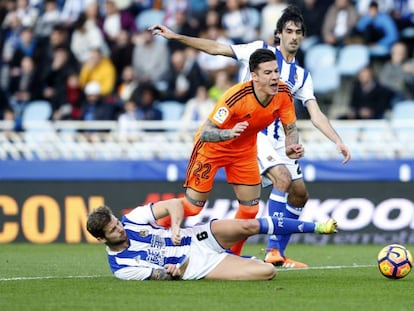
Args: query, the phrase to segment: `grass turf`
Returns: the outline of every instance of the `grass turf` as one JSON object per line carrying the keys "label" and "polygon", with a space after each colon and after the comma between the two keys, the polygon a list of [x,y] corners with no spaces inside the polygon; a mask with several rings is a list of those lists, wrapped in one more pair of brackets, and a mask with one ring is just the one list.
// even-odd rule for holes
{"label": "grass turf", "polygon": [[[288,254],[298,260],[305,261],[310,265],[310,269],[292,270],[279,270],[277,277],[271,281],[206,281],[154,282],[119,281],[112,276],[107,265],[105,251],[103,245],[79,244],[2,244],[0,248],[0,310],[150,310],[308,310],[376,310],[413,310],[414,272],[400,280],[388,280],[380,274],[376,266],[376,256],[382,246],[376,245],[332,245],[324,246],[290,245]],[[245,253],[263,258],[264,254],[263,245],[247,244],[244,249]],[[414,247],[407,246],[413,253]]]}

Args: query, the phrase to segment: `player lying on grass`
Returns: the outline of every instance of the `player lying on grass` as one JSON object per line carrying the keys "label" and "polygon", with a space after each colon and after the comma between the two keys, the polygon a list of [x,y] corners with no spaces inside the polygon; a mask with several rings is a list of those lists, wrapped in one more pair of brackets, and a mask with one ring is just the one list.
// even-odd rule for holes
{"label": "player lying on grass", "polygon": [[[243,220],[238,219],[213,220],[208,223],[186,228],[180,228],[184,215],[182,199],[170,199],[137,207],[122,217],[122,221],[117,220],[108,206],[102,206],[96,209],[87,217],[87,230],[99,241],[106,244],[109,264],[112,271],[117,278],[127,280],[174,280],[179,279],[186,280],[209,279],[234,280],[269,280],[275,277],[276,271],[273,265],[257,259],[247,258],[227,253],[226,249],[238,242],[256,234],[277,234],[308,233],[331,234],[337,232],[337,224],[335,220],[331,219],[324,223],[305,222],[286,218],[269,217]],[[167,229],[157,225],[156,220],[166,216],[171,216],[171,227]]]}

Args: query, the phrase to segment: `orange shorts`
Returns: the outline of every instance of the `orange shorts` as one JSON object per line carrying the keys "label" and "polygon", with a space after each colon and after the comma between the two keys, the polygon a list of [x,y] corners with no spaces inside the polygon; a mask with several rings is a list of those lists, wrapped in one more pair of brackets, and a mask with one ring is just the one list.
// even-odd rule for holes
{"label": "orange shorts", "polygon": [[193,157],[187,168],[186,179],[184,183],[184,187],[193,189],[199,192],[211,192],[217,171],[221,168],[225,168],[226,179],[228,183],[233,184],[246,185],[253,186],[261,183],[260,173],[257,158],[257,153],[248,154],[238,157],[232,154],[230,150],[228,154],[215,155],[214,157],[207,157],[203,154],[198,153],[195,157]]}

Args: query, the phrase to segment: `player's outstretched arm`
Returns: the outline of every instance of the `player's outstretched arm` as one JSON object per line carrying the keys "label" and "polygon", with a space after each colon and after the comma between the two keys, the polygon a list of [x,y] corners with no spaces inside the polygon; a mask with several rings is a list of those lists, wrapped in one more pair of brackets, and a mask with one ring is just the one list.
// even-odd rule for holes
{"label": "player's outstretched arm", "polygon": [[157,35],[169,40],[174,40],[179,42],[185,45],[204,52],[213,55],[221,55],[230,57],[234,57],[233,52],[230,46],[225,44],[220,43],[216,41],[207,39],[188,36],[176,33],[164,25],[157,24],[148,28],[148,30],[152,31],[154,35]]}
{"label": "player's outstretched arm", "polygon": [[351,154],[349,149],[343,142],[341,138],[338,133],[334,129],[326,115],[320,110],[319,106],[315,100],[311,100],[306,103],[312,124],[317,128],[329,139],[336,144],[337,151],[344,157],[342,163],[345,164],[351,159]]}

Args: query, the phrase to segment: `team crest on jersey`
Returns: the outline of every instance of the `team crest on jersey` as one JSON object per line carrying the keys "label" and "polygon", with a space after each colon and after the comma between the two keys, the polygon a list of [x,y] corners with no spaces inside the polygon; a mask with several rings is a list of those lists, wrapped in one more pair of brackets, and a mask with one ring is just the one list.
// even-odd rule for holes
{"label": "team crest on jersey", "polygon": [[141,230],[140,232],[139,230],[139,235],[140,237],[144,237],[148,236],[148,231],[146,230]]}
{"label": "team crest on jersey", "polygon": [[213,117],[214,120],[221,124],[222,123],[224,122],[229,114],[228,108],[222,107],[218,109]]}

